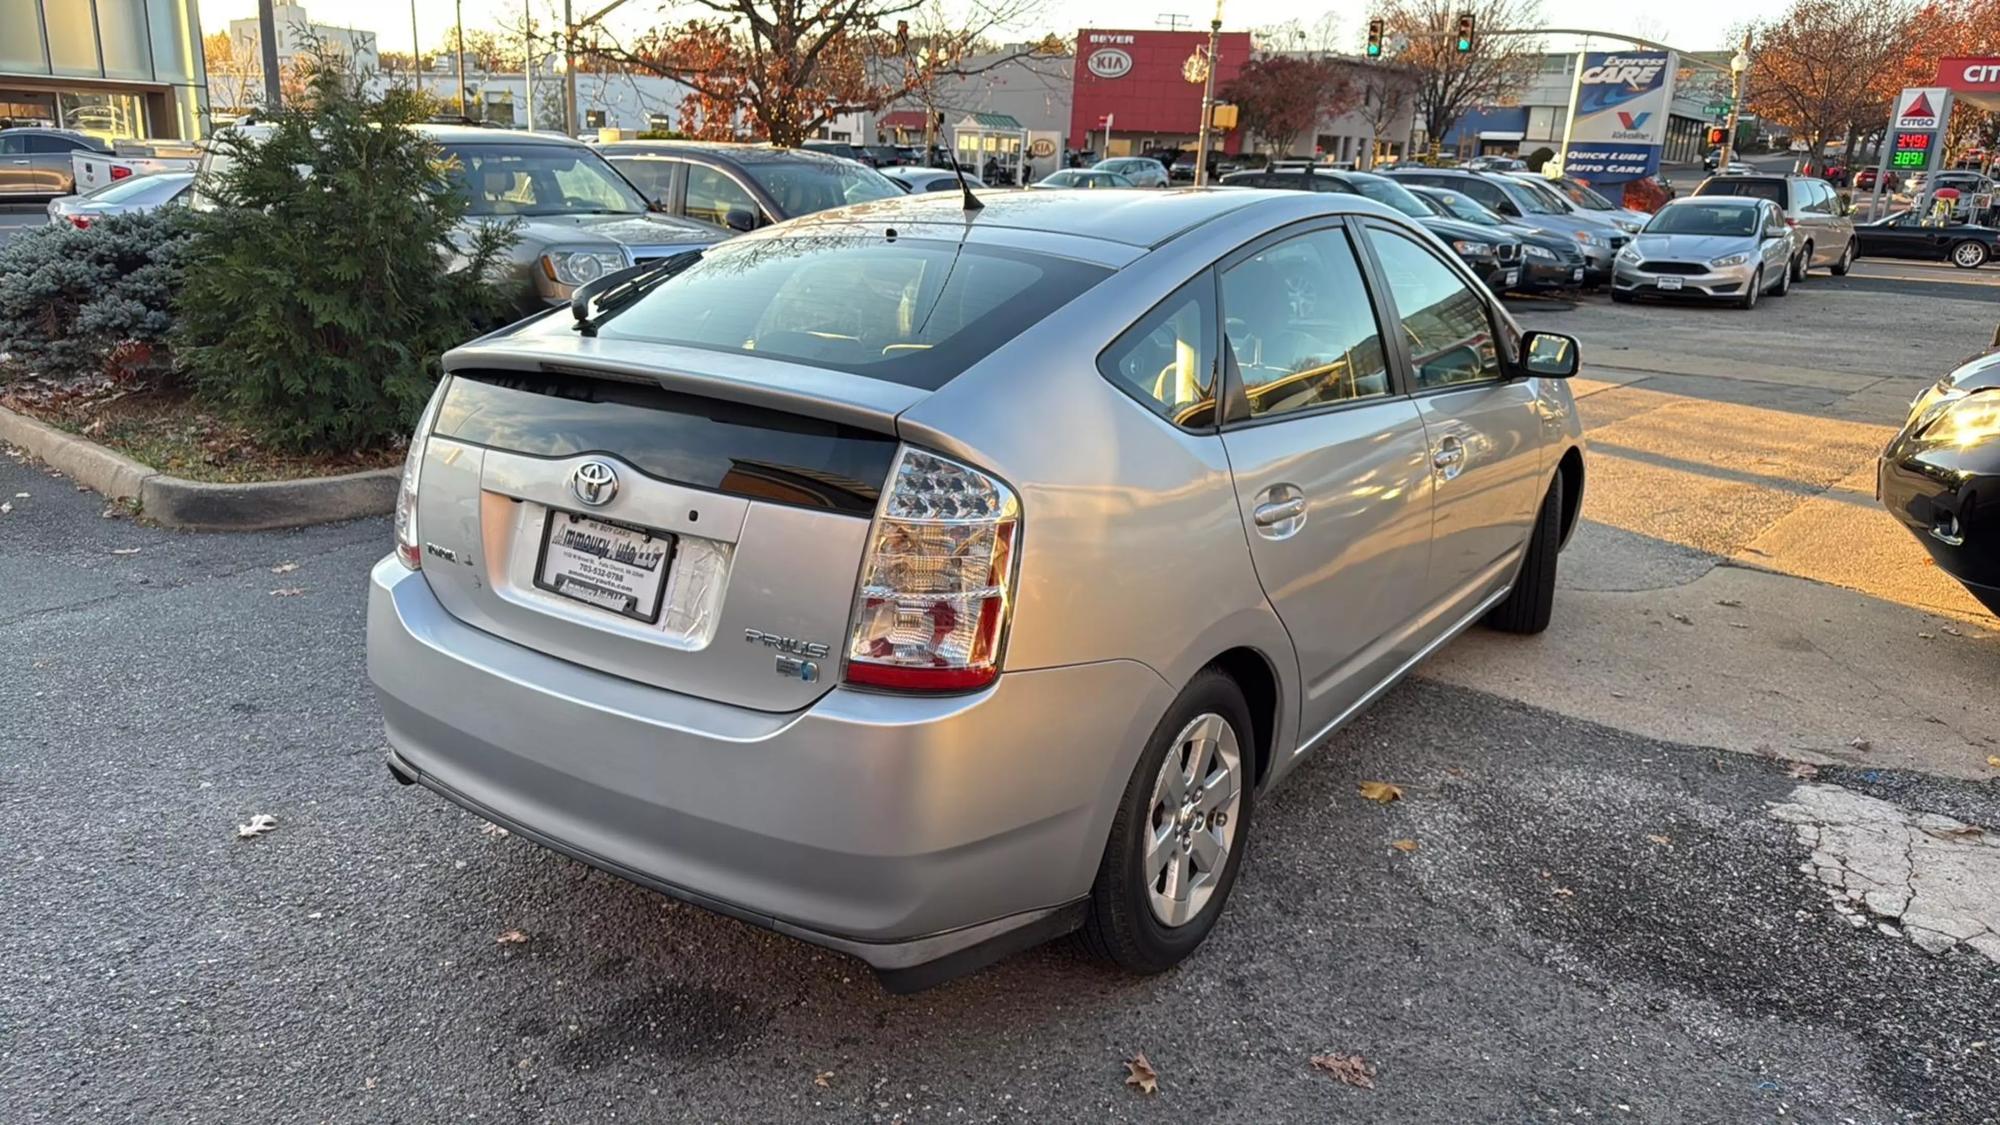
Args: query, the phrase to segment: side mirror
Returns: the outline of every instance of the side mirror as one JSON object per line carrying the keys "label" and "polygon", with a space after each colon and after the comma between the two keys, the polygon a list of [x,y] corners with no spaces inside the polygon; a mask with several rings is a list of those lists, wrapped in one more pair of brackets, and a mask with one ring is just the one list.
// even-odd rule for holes
{"label": "side mirror", "polygon": [[670,210],[665,200],[657,199],[649,199],[647,203],[647,211],[655,213],[666,213]]}
{"label": "side mirror", "polygon": [[758,226],[757,213],[745,208],[731,208],[725,213],[724,222],[727,227],[738,232],[748,232],[753,230]]}
{"label": "side mirror", "polygon": [[1530,376],[1553,378],[1569,378],[1578,372],[1580,363],[1579,344],[1573,337],[1552,332],[1528,331],[1521,336],[1520,349],[1523,370]]}

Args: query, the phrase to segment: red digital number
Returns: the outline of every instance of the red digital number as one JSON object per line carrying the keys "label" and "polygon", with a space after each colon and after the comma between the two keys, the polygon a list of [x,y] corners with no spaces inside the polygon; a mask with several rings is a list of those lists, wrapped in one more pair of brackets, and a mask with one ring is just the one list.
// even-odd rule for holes
{"label": "red digital number", "polygon": [[1901,149],[1928,150],[1933,134],[1925,133],[1898,133],[1895,148]]}

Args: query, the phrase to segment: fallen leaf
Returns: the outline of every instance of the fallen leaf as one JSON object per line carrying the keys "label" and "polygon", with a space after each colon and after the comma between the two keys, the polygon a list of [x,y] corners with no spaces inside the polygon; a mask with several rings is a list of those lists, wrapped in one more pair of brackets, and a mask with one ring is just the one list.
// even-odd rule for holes
{"label": "fallen leaf", "polygon": [[480,832],[485,835],[495,837],[505,837],[510,834],[509,830],[499,825],[489,822],[482,822]]}
{"label": "fallen leaf", "polygon": [[304,592],[302,588],[291,587],[270,590],[270,595],[274,597],[292,597],[301,595]]}
{"label": "fallen leaf", "polygon": [[1921,632],[1916,635],[1921,639],[1930,640],[1935,639],[1935,634],[1925,632]]}
{"label": "fallen leaf", "polygon": [[1655,845],[1664,846],[1669,846],[1673,843],[1670,836],[1662,834],[1648,834],[1647,839]]}
{"label": "fallen leaf", "polygon": [[1816,777],[1818,770],[1816,765],[1806,762],[1792,762],[1788,768],[1787,772],[1789,776],[1795,779],[1808,779]]}
{"label": "fallen leaf", "polygon": [[1715,604],[1719,606],[1733,608],[1741,607],[1742,601],[1735,599],[1726,598],[1722,599],[1718,599]]}
{"label": "fallen leaf", "polygon": [[1950,829],[1935,829],[1929,828],[1923,829],[1927,834],[1940,839],[1969,838],[1982,837],[1985,833],[1985,829],[1978,825],[1964,824]]}
{"label": "fallen leaf", "polygon": [[1749,629],[1750,625],[1747,623],[1733,621],[1728,623],[1730,627],[1741,629]]}
{"label": "fallen leaf", "polygon": [[1667,616],[1678,622],[1687,625],[1693,625],[1691,617],[1685,613],[1677,612],[1670,612]]}
{"label": "fallen leaf", "polygon": [[1411,853],[1419,849],[1419,845],[1416,840],[1407,838],[1393,840],[1390,845],[1400,851],[1407,853]]}
{"label": "fallen leaf", "polygon": [[127,548],[111,549],[110,554],[118,556],[125,556],[134,555],[140,553],[141,548],[135,547]]}
{"label": "fallen leaf", "polygon": [[1362,781],[1357,787],[1360,795],[1366,799],[1385,804],[1399,799],[1402,795],[1402,790],[1395,784],[1379,781]]}
{"label": "fallen leaf", "polygon": [[528,942],[528,936],[523,932],[517,929],[511,929],[498,935],[495,940],[499,944],[521,944]]}
{"label": "fallen leaf", "polygon": [[1141,1093],[1149,1095],[1156,1093],[1158,1088],[1158,1074],[1142,1051],[1124,1062],[1128,1072],[1124,1081],[1126,1085],[1136,1087]]}
{"label": "fallen leaf", "polygon": [[13,509],[11,502],[0,502],[0,515],[11,513]]}
{"label": "fallen leaf", "polygon": [[1989,755],[1987,758],[1987,765],[1993,768],[2000,769],[2000,756]]}
{"label": "fallen leaf", "polygon": [[1963,633],[1955,626],[1948,624],[1944,624],[1939,627],[1941,631],[1949,635],[1956,636],[1963,636]]}
{"label": "fallen leaf", "polygon": [[1573,889],[1558,886],[1554,888],[1551,893],[1559,897],[1572,897],[1574,893]]}
{"label": "fallen leaf", "polygon": [[292,561],[288,561],[271,567],[270,572],[274,574],[282,574],[292,572],[298,568],[298,564]]}
{"label": "fallen leaf", "polygon": [[835,1072],[830,1071],[820,1072],[816,1074],[813,1081],[816,1086],[823,1088],[830,1088],[832,1083],[831,1081]]}
{"label": "fallen leaf", "polygon": [[17,492],[14,496],[18,499],[25,499],[30,498],[30,494],[26,492]]}
{"label": "fallen leaf", "polygon": [[1375,1068],[1358,1054],[1348,1055],[1313,1055],[1310,1061],[1313,1067],[1329,1073],[1346,1085],[1367,1089],[1374,1089]]}
{"label": "fallen leaf", "polygon": [[1872,749],[1872,743],[1867,739],[1858,736],[1850,740],[1848,745],[1855,750],[1866,752]]}
{"label": "fallen leaf", "polygon": [[237,834],[239,839],[256,838],[274,829],[278,823],[276,818],[268,814],[255,814],[248,823],[238,825]]}

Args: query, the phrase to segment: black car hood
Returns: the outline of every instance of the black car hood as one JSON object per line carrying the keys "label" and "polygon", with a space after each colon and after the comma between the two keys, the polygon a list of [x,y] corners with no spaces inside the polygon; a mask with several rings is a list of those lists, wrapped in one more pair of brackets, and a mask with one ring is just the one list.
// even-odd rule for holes
{"label": "black car hood", "polygon": [[1584,254],[1575,240],[1521,225],[1509,223],[1497,228],[1485,228],[1502,230],[1507,235],[1525,244],[1537,245],[1554,252],[1560,260],[1580,264],[1584,262]]}
{"label": "black car hood", "polygon": [[1447,241],[1454,240],[1476,241],[1490,244],[1521,240],[1517,236],[1489,227],[1485,227],[1440,217],[1425,216],[1417,218],[1417,222]]}
{"label": "black car hood", "polygon": [[1964,362],[1945,378],[1953,385],[1967,391],[2000,388],[2000,346]]}

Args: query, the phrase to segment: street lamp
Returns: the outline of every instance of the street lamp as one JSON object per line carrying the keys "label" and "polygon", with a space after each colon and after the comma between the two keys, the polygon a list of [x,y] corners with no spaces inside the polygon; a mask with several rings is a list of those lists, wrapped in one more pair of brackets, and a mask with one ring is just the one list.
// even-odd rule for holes
{"label": "street lamp", "polygon": [[1744,75],[1752,64],[1748,53],[1750,46],[1750,33],[1745,31],[1740,49],[1730,60],[1730,69],[1732,80],[1730,103],[1725,132],[1718,156],[1717,175],[1726,175],[1734,152]]}
{"label": "street lamp", "polygon": [[1222,24],[1223,0],[1217,0],[1215,15],[1211,23],[1207,47],[1206,65],[1203,80],[1202,116],[1197,137],[1197,149],[1194,173],[1195,186],[1203,186],[1207,181],[1208,150],[1214,104],[1214,95],[1219,35]]}

